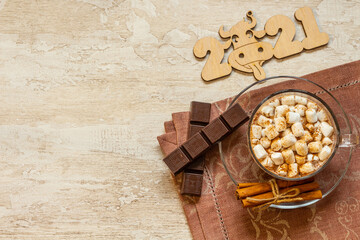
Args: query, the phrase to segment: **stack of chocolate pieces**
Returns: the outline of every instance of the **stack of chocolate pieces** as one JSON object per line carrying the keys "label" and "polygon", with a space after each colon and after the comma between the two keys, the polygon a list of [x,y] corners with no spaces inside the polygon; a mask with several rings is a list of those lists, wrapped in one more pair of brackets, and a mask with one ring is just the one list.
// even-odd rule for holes
{"label": "stack of chocolate pieces", "polygon": [[222,114],[209,123],[211,105],[207,103],[197,102],[192,102],[191,105],[188,140],[178,147],[164,158],[164,162],[175,176],[184,170],[181,192],[182,194],[197,195],[197,196],[201,195],[202,178],[204,167],[204,153],[218,142],[222,140],[240,126],[247,122],[249,118],[248,116],[239,104],[234,104]]}

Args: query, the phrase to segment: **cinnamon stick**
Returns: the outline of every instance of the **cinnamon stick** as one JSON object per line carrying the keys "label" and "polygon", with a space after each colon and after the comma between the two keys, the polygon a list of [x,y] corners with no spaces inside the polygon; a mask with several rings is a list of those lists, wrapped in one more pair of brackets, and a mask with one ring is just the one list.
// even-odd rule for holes
{"label": "cinnamon stick", "polygon": [[243,188],[244,188],[257,185],[262,184],[260,183],[238,183],[237,187],[238,189]]}
{"label": "cinnamon stick", "polygon": [[[322,198],[322,194],[321,190],[314,190],[316,191],[312,191],[299,194],[292,202],[296,202],[310,200],[320,199]],[[252,202],[248,201],[245,199],[242,200],[242,201],[244,208],[257,206],[258,205],[264,204],[266,202]],[[272,197],[272,192],[271,195]]]}
{"label": "cinnamon stick", "polygon": [[[255,185],[243,188],[238,188],[236,191],[236,195],[238,199],[246,198],[247,197],[257,195],[263,193],[270,192],[272,191],[271,186],[269,183],[265,182],[264,183],[260,183]],[[315,181],[314,180],[314,178],[304,179],[306,180],[296,181],[290,181],[276,180],[279,189],[286,188],[292,186],[299,185],[311,182]]]}

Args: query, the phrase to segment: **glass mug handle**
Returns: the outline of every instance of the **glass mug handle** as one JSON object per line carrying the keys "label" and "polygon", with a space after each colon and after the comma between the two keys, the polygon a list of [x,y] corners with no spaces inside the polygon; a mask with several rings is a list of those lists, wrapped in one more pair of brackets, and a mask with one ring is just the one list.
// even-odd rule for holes
{"label": "glass mug handle", "polygon": [[358,147],[359,145],[359,135],[355,133],[351,133],[353,134],[344,134],[340,136],[340,142],[339,147]]}

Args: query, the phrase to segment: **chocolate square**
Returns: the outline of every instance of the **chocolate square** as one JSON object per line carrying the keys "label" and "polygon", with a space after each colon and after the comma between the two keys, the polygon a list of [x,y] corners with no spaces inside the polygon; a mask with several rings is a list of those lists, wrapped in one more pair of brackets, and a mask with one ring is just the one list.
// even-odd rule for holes
{"label": "chocolate square", "polygon": [[193,159],[197,158],[209,148],[209,144],[207,142],[200,133],[197,133],[193,136],[182,145],[182,146],[190,156]]}
{"label": "chocolate square", "polygon": [[235,104],[225,111],[221,116],[232,129],[235,128],[244,123],[249,119],[248,115],[246,113],[238,103],[236,104]]}
{"label": "chocolate square", "polygon": [[190,113],[190,123],[196,123],[200,125],[205,125],[208,123],[210,118],[210,114],[211,104],[209,103],[199,102],[193,101],[191,102]]}
{"label": "chocolate square", "polygon": [[203,178],[203,175],[198,173],[194,173],[184,172],[182,185],[181,190],[181,194],[186,194],[200,196],[201,194]]}
{"label": "chocolate square", "polygon": [[196,134],[197,133],[201,131],[201,129],[205,126],[196,125],[192,124],[191,123],[189,127],[188,138],[189,138]]}
{"label": "chocolate square", "polygon": [[229,130],[223,122],[218,118],[215,119],[205,127],[201,130],[210,141],[213,145],[215,143],[225,136],[229,131]]}
{"label": "chocolate square", "polygon": [[205,163],[205,155],[203,155],[195,159],[186,167],[185,171],[192,172],[199,172],[199,173],[203,172]]}
{"label": "chocolate square", "polygon": [[179,148],[176,149],[163,159],[163,160],[165,163],[169,168],[174,175],[178,174],[181,170],[182,171],[185,166],[189,163],[190,163],[191,159],[189,159],[183,151]]}

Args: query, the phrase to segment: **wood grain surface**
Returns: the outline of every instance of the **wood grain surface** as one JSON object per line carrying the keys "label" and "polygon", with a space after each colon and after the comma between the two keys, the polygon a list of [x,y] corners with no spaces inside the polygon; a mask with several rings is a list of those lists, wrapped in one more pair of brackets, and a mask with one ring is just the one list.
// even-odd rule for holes
{"label": "wood grain surface", "polygon": [[[224,1],[212,0],[208,1],[117,0],[0,0],[0,141],[0,239],[192,239],[169,171],[162,161],[163,157],[155,137],[164,132],[163,122],[170,120],[172,112],[188,110],[190,100],[212,102],[233,95],[249,84],[255,81],[252,75],[233,72],[229,77],[207,83],[201,80],[200,74],[205,62],[195,59],[192,50],[196,41],[202,37],[211,36],[219,39],[217,31],[222,24],[226,30],[243,18],[248,10],[252,10],[258,21],[256,30],[263,29],[265,21],[274,15],[283,14],[294,20],[294,10],[304,6],[304,1]],[[268,76],[283,74],[297,76],[360,59],[360,5],[358,0],[338,1],[332,0],[306,2],[312,8],[321,30],[329,34],[330,40],[328,45],[319,49],[307,51],[283,61],[273,59],[263,66]],[[296,24],[296,41],[305,38],[300,24]]]}

